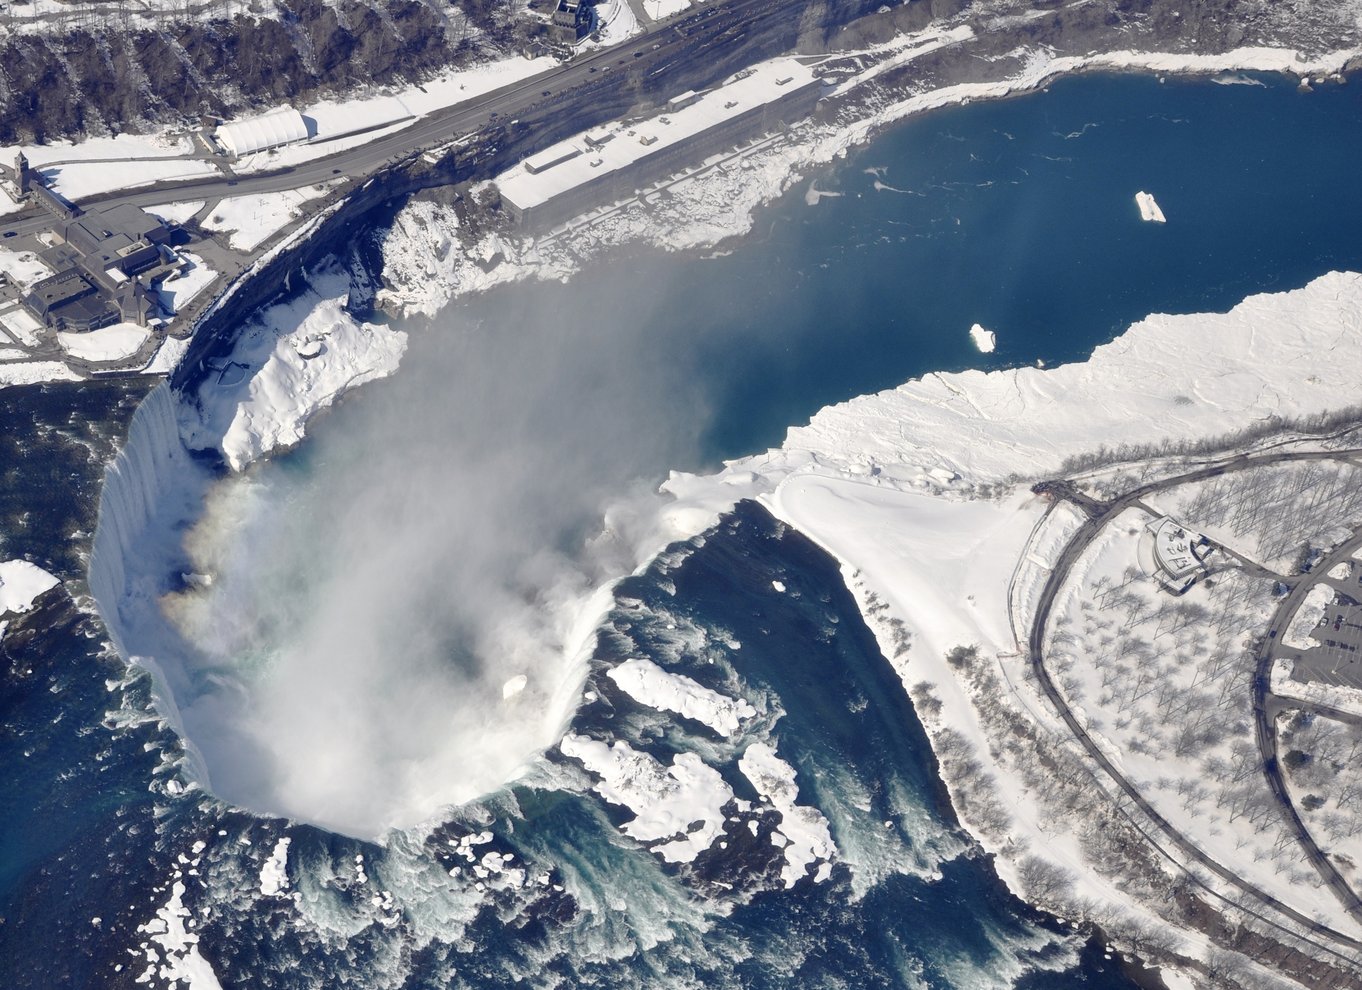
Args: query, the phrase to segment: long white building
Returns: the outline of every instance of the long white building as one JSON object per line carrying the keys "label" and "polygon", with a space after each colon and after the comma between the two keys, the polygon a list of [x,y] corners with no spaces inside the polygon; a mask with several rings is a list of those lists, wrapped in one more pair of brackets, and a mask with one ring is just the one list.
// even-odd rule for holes
{"label": "long white building", "polygon": [[821,85],[808,67],[793,59],[778,59],[752,67],[717,88],[701,93],[682,93],[657,114],[641,122],[616,123],[575,136],[532,155],[496,178],[503,206],[517,221],[556,224],[610,196],[621,196],[760,131],[774,129],[809,112],[821,94]]}
{"label": "long white building", "polygon": [[221,125],[215,130],[215,140],[233,157],[238,157],[305,140],[309,137],[307,126],[302,116],[297,110],[285,107],[261,116]]}

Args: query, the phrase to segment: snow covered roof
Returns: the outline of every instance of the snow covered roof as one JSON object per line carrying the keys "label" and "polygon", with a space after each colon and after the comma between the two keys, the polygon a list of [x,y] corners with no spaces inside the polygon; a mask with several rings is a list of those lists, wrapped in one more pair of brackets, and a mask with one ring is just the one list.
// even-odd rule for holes
{"label": "snow covered roof", "polygon": [[232,156],[237,157],[307,139],[308,131],[302,115],[292,108],[283,108],[258,117],[219,126],[216,131],[216,139]]}

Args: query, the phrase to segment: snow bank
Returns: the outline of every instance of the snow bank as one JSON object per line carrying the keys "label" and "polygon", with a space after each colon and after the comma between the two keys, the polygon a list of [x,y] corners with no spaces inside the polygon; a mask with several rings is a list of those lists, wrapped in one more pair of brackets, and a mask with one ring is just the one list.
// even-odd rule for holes
{"label": "snow bank", "polygon": [[1142,220],[1149,222],[1165,223],[1166,219],[1162,210],[1151,193],[1140,191],[1135,194],[1135,199]]}
{"label": "snow bank", "polygon": [[343,310],[349,277],[335,273],[317,277],[312,291],[291,302],[268,309],[240,337],[231,358],[200,388],[201,422],[186,424],[186,443],[197,448],[216,447],[235,471],[270,452],[300,442],[309,420],[351,388],[395,372],[406,347],[406,334],[355,320]]}
{"label": "snow bank", "polygon": [[722,736],[729,737],[738,731],[741,719],[750,718],[757,714],[756,709],[744,700],[730,698],[704,687],[689,677],[667,671],[648,659],[629,659],[611,669],[608,675],[622,690],[640,704],[660,710],[673,712],[704,724]]}
{"label": "snow bank", "polygon": [[1294,661],[1289,658],[1277,658],[1273,664],[1270,677],[1271,692],[1279,697],[1292,699],[1362,717],[1362,690],[1346,686],[1300,681],[1293,678]]}
{"label": "snow bank", "polygon": [[151,338],[151,330],[133,324],[122,323],[83,333],[58,333],[57,338],[62,348],[72,357],[94,362],[113,362],[125,360],[135,355]]}
{"label": "snow bank", "polygon": [[38,597],[60,583],[57,578],[36,565],[24,560],[0,561],[0,614],[29,612]]}
{"label": "snow bank", "polygon": [[621,739],[610,746],[601,741],[570,733],[560,742],[561,753],[582,763],[589,771],[601,779],[593,789],[608,802],[631,810],[636,816],[623,826],[624,833],[643,843],[659,843],[652,848],[668,862],[691,862],[723,833],[724,807],[734,795],[719,773],[692,753],[679,753],[668,768],[649,754],[636,751]]}
{"label": "snow bank", "polygon": [[[759,742],[750,745],[738,762],[740,770],[762,797],[781,814],[781,825],[772,837],[776,844],[782,845],[786,861],[781,873],[785,888],[790,888],[807,875],[810,867],[817,862],[829,863],[837,851],[829,831],[828,821],[818,809],[797,804],[798,790],[795,770],[767,744]],[[828,870],[820,869],[816,878],[820,882],[827,878]]]}
{"label": "snow bank", "polygon": [[1293,648],[1305,650],[1322,645],[1310,634],[1324,619],[1326,606],[1333,600],[1336,591],[1326,584],[1319,584],[1308,591],[1304,600],[1293,616],[1282,638],[1282,644]]}
{"label": "snow bank", "polygon": [[981,325],[975,322],[970,329],[971,342],[982,353],[992,353],[996,346],[996,336],[994,332],[986,329]]}

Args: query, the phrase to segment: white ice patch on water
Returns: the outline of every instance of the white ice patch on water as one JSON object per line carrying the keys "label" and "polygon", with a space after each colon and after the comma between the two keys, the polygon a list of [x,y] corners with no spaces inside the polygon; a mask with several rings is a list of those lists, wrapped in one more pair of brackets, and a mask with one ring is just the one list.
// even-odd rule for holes
{"label": "white ice patch on water", "polygon": [[738,731],[742,720],[756,716],[757,710],[745,700],[731,698],[703,686],[687,676],[667,671],[649,659],[629,659],[611,669],[608,675],[622,690],[640,704],[664,711],[670,711],[705,724],[721,736],[729,737]]}
{"label": "white ice patch on water", "polygon": [[1166,219],[1164,213],[1152,194],[1144,191],[1135,193],[1135,200],[1142,220],[1149,222],[1165,223]]}
{"label": "white ice patch on water", "polygon": [[[777,845],[782,846],[785,859],[782,876],[785,887],[790,888],[807,875],[810,867],[817,863],[827,866],[838,852],[830,834],[828,821],[818,809],[797,803],[798,789],[795,770],[767,743],[757,742],[749,746],[739,761],[740,770],[762,797],[771,803],[781,817],[781,823],[773,838]],[[815,877],[815,882],[822,882],[829,876],[830,870],[820,868]]]}
{"label": "white ice patch on water", "polygon": [[199,935],[192,930],[197,923],[183,902],[185,886],[177,869],[170,896],[151,921],[139,926],[138,932],[149,937],[140,946],[148,967],[134,980],[139,984],[167,984],[174,987],[183,982],[184,990],[223,990],[214,971],[198,950]]}
{"label": "white ice patch on water", "polygon": [[259,890],[262,895],[268,897],[282,895],[288,889],[288,875],[287,868],[289,847],[291,840],[287,837],[281,837],[277,842],[270,856],[261,869],[259,879]]}
{"label": "white ice patch on water", "polygon": [[0,615],[11,613],[21,613],[29,611],[40,596],[60,583],[57,578],[36,565],[24,560],[0,561]]}
{"label": "white ice patch on water", "polygon": [[625,834],[652,847],[667,862],[690,862],[711,846],[722,833],[725,818],[723,809],[734,795],[719,773],[692,753],[677,754],[669,768],[647,753],[635,750],[622,739],[612,745],[580,735],[567,734],[559,745],[564,755],[577,760],[600,779],[593,789],[610,803],[630,809],[635,817],[621,828]]}
{"label": "white ice patch on water", "polygon": [[975,323],[970,330],[971,340],[976,348],[982,353],[992,353],[996,346],[996,336],[994,332],[984,328],[981,324]]}

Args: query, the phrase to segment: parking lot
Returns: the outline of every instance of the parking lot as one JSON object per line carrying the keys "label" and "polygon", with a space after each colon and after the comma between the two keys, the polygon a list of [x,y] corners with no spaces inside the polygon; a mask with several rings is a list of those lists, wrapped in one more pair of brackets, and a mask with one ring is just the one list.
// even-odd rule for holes
{"label": "parking lot", "polygon": [[1294,669],[1296,679],[1362,689],[1362,602],[1362,568],[1354,561],[1349,575],[1342,579],[1331,579],[1327,582],[1338,591],[1335,600],[1325,608],[1324,622],[1310,634],[1322,645],[1300,653]]}

